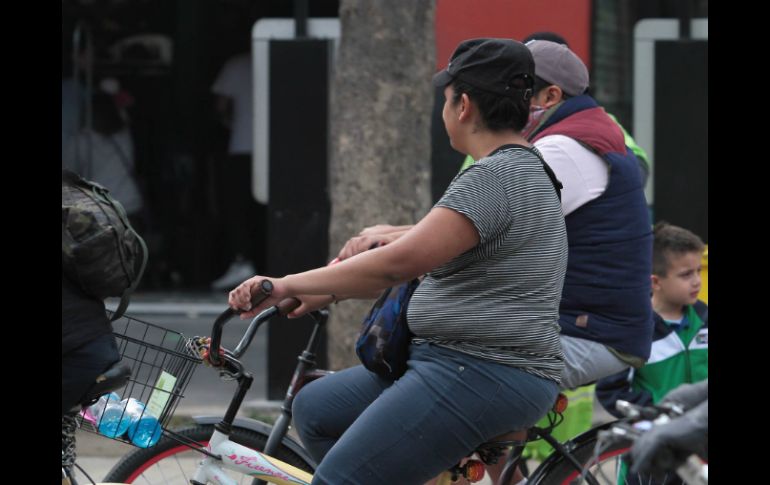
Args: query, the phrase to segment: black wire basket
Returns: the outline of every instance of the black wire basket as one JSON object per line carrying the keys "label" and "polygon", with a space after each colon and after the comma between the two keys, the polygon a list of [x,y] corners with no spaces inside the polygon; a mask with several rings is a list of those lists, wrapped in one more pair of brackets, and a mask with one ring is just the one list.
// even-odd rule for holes
{"label": "black wire basket", "polygon": [[122,364],[131,367],[131,375],[124,388],[116,390],[110,399],[104,397],[91,406],[84,408],[79,417],[81,429],[144,448],[154,446],[169,423],[197,367],[202,361],[195,351],[188,349],[187,338],[180,333],[125,315],[112,323]]}

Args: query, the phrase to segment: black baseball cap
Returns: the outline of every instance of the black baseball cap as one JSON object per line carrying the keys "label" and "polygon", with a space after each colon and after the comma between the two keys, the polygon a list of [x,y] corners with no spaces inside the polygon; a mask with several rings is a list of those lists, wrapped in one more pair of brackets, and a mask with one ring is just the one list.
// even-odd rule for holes
{"label": "black baseball cap", "polygon": [[510,39],[486,38],[464,40],[454,51],[447,67],[433,77],[434,86],[445,87],[456,78],[476,88],[492,93],[509,97],[521,97],[526,101],[533,95],[532,88],[534,84],[535,63],[531,52],[523,43]]}

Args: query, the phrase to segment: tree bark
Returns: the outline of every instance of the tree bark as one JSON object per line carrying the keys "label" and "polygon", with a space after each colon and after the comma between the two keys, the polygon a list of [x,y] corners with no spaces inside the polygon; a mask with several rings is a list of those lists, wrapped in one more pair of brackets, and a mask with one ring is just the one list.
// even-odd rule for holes
{"label": "tree bark", "polygon": [[[340,0],[341,32],[331,96],[331,158],[329,179],[331,192],[330,259],[334,257],[347,240],[365,227],[380,223],[411,224],[423,217],[430,208],[430,126],[434,95],[431,79],[435,69],[434,15],[436,0]],[[338,369],[358,364],[353,347],[361,324],[372,301],[346,301],[333,306],[329,326],[328,352],[331,368]]]}

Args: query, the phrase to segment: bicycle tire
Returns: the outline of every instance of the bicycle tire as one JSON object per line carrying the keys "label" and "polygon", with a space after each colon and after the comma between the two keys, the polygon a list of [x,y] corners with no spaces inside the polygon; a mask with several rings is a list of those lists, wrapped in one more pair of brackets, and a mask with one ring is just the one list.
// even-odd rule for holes
{"label": "bicycle tire", "polygon": [[[586,481],[579,481],[580,473],[562,456],[554,451],[529,478],[528,485],[570,485],[579,483],[586,484]],[[591,472],[601,485],[617,484],[617,476],[615,464],[619,466],[619,457],[629,450],[629,443],[614,443],[599,456],[598,464],[591,467]],[[597,438],[595,434],[592,438],[577,445],[571,452],[574,458],[584,466],[593,460]],[[603,475],[596,473],[597,465],[601,468]],[[612,465],[612,470],[607,470],[608,465]]]}
{"label": "bicycle tire", "polygon": [[[635,485],[649,483],[649,476],[632,476],[628,473],[623,481],[619,480],[618,473],[620,466],[620,458],[630,450],[630,442],[616,442],[604,450],[600,455],[598,461],[589,468],[593,476],[600,485]],[[562,456],[557,453],[552,453],[538,468],[528,480],[528,485],[584,485],[589,482],[580,479],[580,473]],[[579,443],[570,453],[584,466],[593,460],[598,435],[594,435],[588,439]],[[681,483],[676,473],[672,472],[665,480],[670,483]]]}
{"label": "bicycle tire", "polygon": [[[105,482],[180,485],[189,485],[189,479],[194,473],[203,455],[164,435],[157,445],[146,449],[137,449],[124,456],[110,471],[104,479]],[[257,451],[263,450],[268,436],[263,433],[234,426],[230,440]],[[189,427],[175,432],[204,446],[206,446],[214,431],[214,424],[203,424]],[[310,473],[314,471],[313,466],[283,444],[271,456]],[[240,483],[251,484],[253,476],[239,475]],[[227,469],[225,473],[234,478],[237,473]]]}

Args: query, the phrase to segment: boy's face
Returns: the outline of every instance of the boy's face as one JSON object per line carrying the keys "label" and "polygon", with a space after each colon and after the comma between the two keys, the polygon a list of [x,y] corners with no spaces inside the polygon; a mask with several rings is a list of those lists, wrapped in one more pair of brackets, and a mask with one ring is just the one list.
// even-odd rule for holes
{"label": "boy's face", "polygon": [[695,303],[701,288],[701,254],[696,251],[682,254],[669,254],[667,258],[668,262],[666,276],[652,275],[652,288],[658,297],[673,305],[691,305]]}

